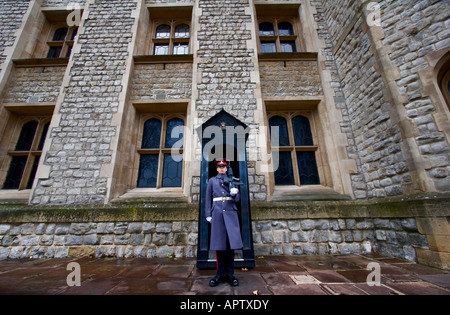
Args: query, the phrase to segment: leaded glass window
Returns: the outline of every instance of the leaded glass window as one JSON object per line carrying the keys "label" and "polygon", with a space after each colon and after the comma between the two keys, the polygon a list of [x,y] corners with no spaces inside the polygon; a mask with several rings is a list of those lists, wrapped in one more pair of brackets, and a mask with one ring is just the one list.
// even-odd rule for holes
{"label": "leaded glass window", "polygon": [[8,151],[10,159],[9,167],[1,189],[11,189],[16,190],[31,189],[36,174],[49,126],[48,119],[40,118],[39,119],[26,122],[20,128],[20,132],[17,136],[15,144],[12,150]]}
{"label": "leaded glass window", "polygon": [[288,146],[290,145],[288,129],[287,122],[285,118],[280,116],[275,116],[271,118],[270,117],[269,123],[271,128],[278,127],[278,133],[279,137],[278,139],[274,139],[275,141],[278,140],[278,146]]}
{"label": "leaded glass window", "polygon": [[68,28],[64,27],[56,30],[53,37],[53,41],[64,41],[68,32]]}
{"label": "leaded glass window", "polygon": [[168,55],[169,53],[169,45],[167,44],[155,44],[154,49],[154,55]]}
{"label": "leaded glass window", "polygon": [[292,52],[296,52],[296,46],[294,41],[282,41],[281,43],[280,41],[281,52],[292,53]]}
{"label": "leaded glass window", "polygon": [[154,118],[147,120],[144,125],[144,127],[142,139],[142,144],[141,148],[146,149],[153,149],[157,148],[158,149],[160,148],[161,130],[161,122],[159,119]]}
{"label": "leaded glass window", "polygon": [[141,147],[138,151],[139,157],[139,170],[138,174],[137,187],[142,188],[182,187],[183,157],[184,119],[177,117],[172,118],[162,115],[160,116],[147,119],[143,124]]}
{"label": "leaded glass window", "polygon": [[189,54],[189,48],[190,26],[185,23],[180,23],[180,21],[167,21],[167,24],[164,24],[157,26],[155,32],[153,40],[153,55],[184,55]]}
{"label": "leaded glass window", "polygon": [[163,187],[181,187],[182,173],[182,157],[178,154],[164,154],[164,160],[162,184]]}
{"label": "leaded glass window", "polygon": [[60,58],[64,57],[68,58],[70,56],[75,39],[78,29],[75,27],[66,28],[68,27],[61,27],[56,29],[52,37],[50,37],[47,43],[49,47],[46,58]]}
{"label": "leaded glass window", "polygon": [[281,151],[279,152],[278,153],[278,167],[274,174],[275,176],[275,181],[276,185],[295,185],[294,178],[292,161],[291,152],[289,151]]}
{"label": "leaded glass window", "polygon": [[189,50],[189,44],[187,43],[177,43],[175,44],[174,45],[173,54],[176,55],[184,55],[188,54]]}
{"label": "leaded glass window", "polygon": [[292,120],[293,130],[295,142],[296,147],[297,146],[314,146],[309,119],[305,117],[300,115],[299,116],[295,116]]}
{"label": "leaded glass window", "polygon": [[281,52],[290,53],[297,52],[297,35],[295,35],[293,24],[289,22],[285,21],[278,22],[280,18],[275,17],[270,20],[275,23],[269,22],[261,22],[259,25],[259,32],[261,52],[262,54],[267,53],[274,53]]}
{"label": "leaded glass window", "polygon": [[261,42],[261,52],[264,53],[275,53],[276,51],[276,43],[274,42]]}
{"label": "leaded glass window", "polygon": [[38,126],[38,122],[36,121],[31,121],[26,123],[25,123],[22,128],[15,149],[15,151],[29,151],[31,148],[35,135]]}
{"label": "leaded glass window", "polygon": [[262,36],[274,36],[275,34],[275,32],[273,24],[268,22],[264,22],[259,25],[259,35]]}
{"label": "leaded glass window", "polygon": [[180,144],[181,146],[177,146],[181,148],[182,148],[182,143],[184,130],[184,121],[179,118],[175,118],[170,120],[167,123],[166,133],[165,148],[171,148],[176,144]]}
{"label": "leaded glass window", "polygon": [[289,36],[294,35],[293,27],[291,23],[287,22],[282,22],[278,24],[278,32],[279,36]]}
{"label": "leaded glass window", "polygon": [[142,154],[140,157],[140,163],[138,181],[137,187],[156,187],[157,183],[158,166],[158,162],[159,154]]}
{"label": "leaded glass window", "polygon": [[171,31],[171,27],[168,25],[161,25],[157,27],[156,32],[156,38],[170,38]]}
{"label": "leaded glass window", "polygon": [[311,127],[310,120],[305,116],[294,113],[284,113],[281,115],[274,115],[269,118],[269,125],[271,129],[272,154],[274,161],[274,176],[276,185],[320,185],[320,180],[316,158],[316,152],[318,148],[314,143],[314,138]]}
{"label": "leaded glass window", "polygon": [[189,38],[189,25],[185,24],[179,24],[181,25],[177,25],[175,29],[175,38]]}

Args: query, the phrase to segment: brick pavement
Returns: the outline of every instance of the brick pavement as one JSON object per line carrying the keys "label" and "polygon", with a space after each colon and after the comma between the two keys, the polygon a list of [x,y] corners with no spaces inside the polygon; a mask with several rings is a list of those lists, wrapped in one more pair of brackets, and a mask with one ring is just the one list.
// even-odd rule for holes
{"label": "brick pavement", "polygon": [[[237,288],[224,283],[214,288],[208,286],[209,279],[215,274],[215,270],[200,270],[195,267],[195,259],[152,258],[108,259],[99,259],[87,257],[67,259],[25,260],[0,260],[0,295],[130,295],[252,295],[256,293],[260,295],[426,295],[450,295],[450,272],[432,268],[409,262],[387,257],[368,255],[347,255],[345,256],[283,256],[257,257],[255,269],[243,270],[236,270],[235,275],[241,283]],[[76,262],[80,265],[81,286],[68,287],[67,278],[73,269],[66,270],[69,262]],[[379,263],[381,274],[381,286],[369,286],[366,282],[368,275],[373,271],[366,269],[369,263]]]}

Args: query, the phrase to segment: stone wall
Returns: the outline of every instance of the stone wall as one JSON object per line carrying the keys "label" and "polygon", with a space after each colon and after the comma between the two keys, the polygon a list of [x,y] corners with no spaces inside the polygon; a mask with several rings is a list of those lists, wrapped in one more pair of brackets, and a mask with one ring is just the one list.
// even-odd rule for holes
{"label": "stone wall", "polygon": [[61,83],[65,74],[66,66],[56,66],[52,67],[46,66],[39,66],[35,67],[19,67],[15,69],[10,80],[3,99],[3,103],[26,103],[49,102],[55,103],[60,91]]}
{"label": "stone wall", "polygon": [[[447,227],[441,223],[438,230],[432,228],[434,221],[446,222],[450,216],[450,199],[445,195],[426,195],[413,198],[387,198],[382,201],[288,201],[252,203],[252,226],[255,255],[312,255],[378,253],[443,268],[450,268],[448,254],[444,252],[448,246]],[[62,208],[6,204],[0,205],[0,259],[35,258],[51,258],[91,255],[97,257],[163,257],[170,256],[195,258],[198,238],[198,205],[184,202],[169,202],[157,199],[127,203],[115,203],[111,206]]]}
{"label": "stone wall", "polygon": [[[195,97],[192,114],[195,127],[199,126],[223,109],[248,126],[253,132],[252,137],[259,132],[262,112],[262,102],[256,98],[260,93],[256,77],[257,73],[257,54],[256,47],[252,44],[255,39],[252,30],[253,19],[252,14],[253,10],[252,1],[248,0],[233,0],[222,2],[211,0],[199,0],[198,5],[198,12],[202,12],[198,19],[198,30],[196,36],[198,43],[197,57],[194,63],[194,71],[199,76],[195,85]],[[265,176],[257,173],[258,147],[252,138],[247,144],[248,160],[248,175]],[[250,196],[251,200],[264,200],[268,197],[265,179],[262,184],[254,185]],[[193,177],[192,185],[200,182]],[[195,192],[199,189],[194,186]]]}
{"label": "stone wall", "polygon": [[197,240],[197,222],[172,221],[170,222],[129,222],[49,223],[0,224],[0,238],[2,246],[0,250],[0,259],[25,259],[60,258],[78,256],[94,256],[99,258],[108,257],[144,257],[148,258],[173,256],[178,257],[195,257]]}
{"label": "stone wall", "polygon": [[170,63],[146,64],[135,64],[131,88],[131,100],[171,99],[189,99],[192,92],[192,63]]}
{"label": "stone wall", "polygon": [[[414,139],[421,155],[424,160],[429,162],[426,168],[426,173],[433,182],[437,191],[450,191],[450,175],[446,167],[450,164],[449,144],[443,129],[436,123],[440,114],[437,110],[438,106],[426,92],[419,76],[419,72],[430,67],[427,61],[427,56],[439,50],[448,50],[450,46],[449,20],[450,16],[450,3],[446,1],[410,1],[406,2],[390,1],[383,10],[381,26],[384,34],[382,44],[391,48],[389,55],[392,65],[398,69],[399,76],[395,80],[397,88],[404,100],[402,104],[407,117],[414,126]],[[402,14],[394,14],[399,11]]]}
{"label": "stone wall", "polygon": [[75,5],[84,6],[86,2],[86,0],[43,0],[42,3],[42,7],[57,7],[62,6]]}
{"label": "stone wall", "polygon": [[[449,6],[448,1],[386,1],[381,3],[380,26],[368,27],[362,1],[341,1],[328,0],[322,1],[323,16],[328,28],[337,66],[341,80],[349,116],[352,122],[350,127],[355,137],[355,149],[358,155],[360,171],[367,186],[367,198],[381,197],[405,194],[432,189],[439,191],[450,191],[448,173],[443,168],[449,161],[449,149],[444,130],[437,125],[434,115],[437,111],[437,106],[425,92],[419,77],[419,72],[430,67],[427,61],[427,55],[439,50],[444,50],[450,47],[448,28],[448,18]],[[434,184],[434,188],[427,184],[426,175]],[[426,172],[422,175],[423,165],[426,165]]]}
{"label": "stone wall", "polygon": [[397,218],[393,219],[377,218],[348,218],[346,219],[314,219],[259,221],[253,222],[255,255],[317,255],[340,254],[356,254],[378,252],[390,256],[403,258],[412,261],[418,261],[414,248],[421,248],[428,249],[427,237],[419,233],[415,218]]}
{"label": "stone wall", "polygon": [[261,78],[261,89],[264,97],[281,97],[292,96],[296,97],[305,96],[315,96],[322,95],[322,88],[317,63],[317,61],[297,61],[260,61],[259,67]]}
{"label": "stone wall", "polygon": [[19,29],[22,23],[22,20],[28,8],[30,0],[23,0],[19,1],[13,0],[6,0],[0,2],[0,71],[2,71],[4,63],[7,57],[5,53],[5,49],[13,46],[16,39],[16,33]]}
{"label": "stone wall", "polygon": [[199,47],[197,54],[199,59],[198,70],[201,75],[201,83],[197,85],[198,97],[195,103],[198,117],[205,121],[216,114],[223,108],[238,119],[247,124],[255,124],[254,113],[256,109],[256,99],[254,93],[257,84],[251,82],[250,73],[255,70],[254,57],[256,52],[252,49],[247,48],[247,41],[252,39],[251,31],[247,29],[247,23],[252,23],[252,17],[246,13],[246,8],[250,7],[250,0],[233,0],[222,2],[211,0],[200,0],[198,4],[203,13],[199,18],[200,30],[197,35]]}

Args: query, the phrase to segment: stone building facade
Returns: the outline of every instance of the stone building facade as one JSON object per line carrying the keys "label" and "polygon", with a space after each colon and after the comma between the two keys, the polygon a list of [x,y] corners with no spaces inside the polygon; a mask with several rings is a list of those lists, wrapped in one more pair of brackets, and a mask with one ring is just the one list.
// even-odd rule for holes
{"label": "stone building facade", "polygon": [[[335,254],[378,252],[449,269],[450,115],[450,32],[449,1],[275,0],[8,0],[0,2],[0,130],[3,136],[0,142],[0,258],[57,257],[82,254],[127,257],[195,256],[203,151],[199,127],[223,109],[248,127],[246,150],[255,253],[267,255]],[[280,138],[272,137],[276,129]]]}

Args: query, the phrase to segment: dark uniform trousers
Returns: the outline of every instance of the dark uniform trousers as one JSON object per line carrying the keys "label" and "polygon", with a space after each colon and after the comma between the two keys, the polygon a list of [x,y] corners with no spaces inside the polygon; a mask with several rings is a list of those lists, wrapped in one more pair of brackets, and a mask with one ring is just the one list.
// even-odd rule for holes
{"label": "dark uniform trousers", "polygon": [[230,246],[228,236],[227,237],[227,247],[225,251],[217,250],[216,253],[216,258],[217,270],[216,275],[221,277],[225,275],[232,276],[233,276],[234,272],[234,250],[230,249]]}

